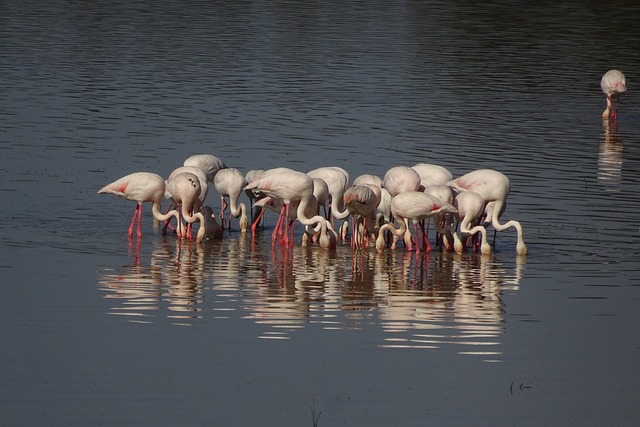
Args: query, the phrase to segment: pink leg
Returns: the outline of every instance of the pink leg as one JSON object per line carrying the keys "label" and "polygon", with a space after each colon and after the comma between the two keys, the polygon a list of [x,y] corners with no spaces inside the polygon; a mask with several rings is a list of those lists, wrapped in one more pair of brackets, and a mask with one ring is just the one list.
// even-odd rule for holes
{"label": "pink leg", "polygon": [[264,215],[265,209],[262,209],[258,216],[255,220],[251,226],[252,238],[253,239],[255,235],[255,231],[263,216]]}
{"label": "pink leg", "polygon": [[133,234],[133,229],[135,221],[141,207],[141,205],[139,204],[137,204],[135,209],[134,212],[130,225],[128,229],[128,237],[131,238]]}
{"label": "pink leg", "polygon": [[281,232],[282,222],[284,219],[284,209],[285,211],[284,205],[283,207],[277,221],[276,225],[272,234],[272,247],[275,246],[276,241],[279,241],[281,237]]}
{"label": "pink leg", "polygon": [[288,247],[293,247],[294,239],[294,234],[295,220],[290,220],[288,225],[287,244]]}
{"label": "pink leg", "polygon": [[141,228],[142,206],[141,204],[137,206],[139,206],[138,213],[138,223],[137,232],[137,236],[139,239],[142,235]]}
{"label": "pink leg", "polygon": [[[421,248],[419,235],[418,232],[417,228],[417,224],[415,221],[413,225],[414,231],[414,236],[416,236],[415,246],[416,248],[416,253],[420,253]],[[424,238],[423,240],[423,245],[424,243]]]}

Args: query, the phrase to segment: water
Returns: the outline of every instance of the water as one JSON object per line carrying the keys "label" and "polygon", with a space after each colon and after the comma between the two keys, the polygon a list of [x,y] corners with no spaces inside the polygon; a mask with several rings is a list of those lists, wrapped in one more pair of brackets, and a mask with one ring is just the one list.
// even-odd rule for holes
{"label": "water", "polygon": [[[637,325],[639,234],[640,108],[634,87],[638,80],[640,9],[632,2],[523,3],[514,1],[472,5],[465,2],[332,2],[313,3],[260,2],[56,2],[7,2],[0,4],[0,71],[4,85],[0,97],[0,190],[5,202],[2,254],[0,419],[3,425],[312,425],[312,407],[321,425],[635,425],[640,420]],[[198,245],[161,234],[146,205],[142,239],[129,241],[125,233],[134,205],[95,192],[105,184],[136,170],[167,175],[195,152],[213,154],[241,170],[287,166],[304,172],[326,164],[343,166],[353,179],[364,172],[381,176],[392,166],[422,162],[442,164],[458,176],[477,168],[496,168],[511,178],[511,189],[504,218],[522,221],[529,255],[516,257],[514,231],[499,233],[492,256],[472,254],[353,251],[347,244],[330,251],[297,245],[290,251],[270,247],[274,216],[267,218],[266,228],[253,242],[233,228],[222,241]],[[605,104],[598,80],[610,67],[625,71],[630,91],[622,97],[618,124],[606,127],[599,118]],[[207,202],[217,209],[220,201],[212,188]]]}

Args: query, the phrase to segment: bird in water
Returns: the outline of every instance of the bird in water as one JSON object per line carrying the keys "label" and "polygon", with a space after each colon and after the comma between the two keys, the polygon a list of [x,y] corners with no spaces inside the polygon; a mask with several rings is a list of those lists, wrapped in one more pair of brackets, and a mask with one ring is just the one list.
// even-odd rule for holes
{"label": "bird in water", "polygon": [[[197,243],[203,240],[205,232],[205,220],[203,215],[200,211],[202,205],[200,200],[201,190],[200,181],[199,177],[190,172],[181,172],[176,174],[172,174],[166,182],[166,193],[179,208],[178,212],[180,213],[187,223],[187,231],[184,237],[191,238],[191,232],[189,225],[198,220],[200,224],[197,235]],[[183,227],[178,215],[178,228]]]}
{"label": "bird in water", "polygon": [[219,240],[223,238],[224,231],[221,225],[217,221],[212,207],[205,205],[200,211],[204,218],[204,223],[201,225],[205,228],[203,240]]}
{"label": "bird in water", "polygon": [[484,213],[486,216],[485,223],[490,223],[496,231],[503,231],[509,228],[516,228],[517,234],[516,253],[519,255],[527,255],[527,249],[524,242],[521,224],[517,221],[511,220],[504,224],[500,224],[499,219],[506,207],[506,202],[510,189],[510,182],[507,176],[500,172],[492,169],[481,169],[466,174],[449,182],[448,185],[460,192],[465,191],[473,191],[482,196],[485,202]]}
{"label": "bird in water", "polygon": [[128,230],[128,236],[132,238],[134,225],[137,217],[137,238],[142,237],[141,225],[142,204],[146,202],[152,202],[152,212],[154,217],[159,221],[166,221],[173,217],[179,220],[179,213],[175,210],[171,210],[165,214],[161,214],[161,202],[165,195],[165,182],[163,178],[155,173],[143,172],[137,172],[125,176],[105,186],[97,192],[100,194],[113,194],[123,199],[133,201],[137,203],[135,211]]}
{"label": "bird in water", "polygon": [[[317,215],[310,217],[305,213],[306,206],[314,200],[313,191],[313,179],[306,174],[286,168],[276,168],[266,172],[260,177],[245,186],[243,190],[258,192],[275,199],[282,199],[285,203],[280,215],[280,220],[286,222],[289,217],[289,208],[292,201],[299,201],[296,211],[298,221],[305,225],[314,226],[314,233],[320,232],[320,245],[324,248],[335,248],[335,232],[327,223],[324,217]],[[284,245],[289,246],[288,234],[285,229]],[[272,241],[272,245],[276,243]]]}
{"label": "bird in water", "polygon": [[[387,229],[391,231],[394,236],[403,236],[406,247],[410,252],[415,245],[416,252],[420,252],[420,246],[417,241],[414,241],[409,230],[408,222],[411,220],[416,224],[422,224],[421,220],[443,213],[457,213],[457,210],[451,205],[436,198],[429,194],[417,191],[404,191],[392,198],[391,205],[391,211],[394,217],[398,220],[400,227],[398,228],[392,223],[385,224],[380,228],[376,242],[376,249],[381,252],[386,246],[384,233]],[[422,247],[428,252],[432,249],[423,228],[422,231]]]}
{"label": "bird in water", "polygon": [[487,255],[491,253],[491,247],[487,241],[487,233],[485,227],[477,224],[481,219],[484,212],[485,204],[484,198],[479,194],[473,191],[463,191],[458,193],[453,202],[454,207],[458,210],[456,217],[463,239],[462,241],[455,232],[453,233],[454,245],[454,250],[458,253],[462,253],[467,239],[479,233],[481,237],[480,248],[481,253]]}
{"label": "bird in water", "polygon": [[607,98],[607,106],[602,114],[602,118],[608,120],[615,121],[617,116],[618,103],[621,96],[627,90],[625,77],[623,73],[617,70],[610,70],[604,74],[601,80],[601,88]]}
{"label": "bird in water", "polygon": [[[248,218],[246,212],[246,207],[244,203],[238,203],[238,199],[243,191],[243,188],[246,184],[244,175],[237,168],[225,168],[217,172],[214,179],[214,185],[221,197],[221,206],[220,219],[224,227],[225,223],[225,212],[227,207],[231,208],[228,228],[231,229],[231,217],[239,217],[239,225],[242,232],[246,232],[248,227]],[[229,197],[229,203],[226,202],[226,197]]]}

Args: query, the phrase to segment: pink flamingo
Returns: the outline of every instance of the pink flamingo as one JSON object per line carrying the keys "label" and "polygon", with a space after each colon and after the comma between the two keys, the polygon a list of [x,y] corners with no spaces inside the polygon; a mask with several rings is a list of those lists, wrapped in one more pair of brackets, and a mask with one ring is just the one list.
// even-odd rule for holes
{"label": "pink flamingo", "polygon": [[[334,166],[328,166],[326,167],[321,167],[308,172],[307,175],[313,178],[319,178],[324,180],[328,187],[329,193],[329,207],[330,215],[334,218],[345,210],[344,209],[342,197],[348,186],[349,182],[349,175],[347,171],[340,167]],[[328,215],[326,219],[330,219]]]}
{"label": "pink flamingo", "polygon": [[[167,179],[167,182],[173,180],[178,174],[183,173],[190,173],[194,175],[198,178],[200,191],[197,201],[194,201],[194,208],[199,211],[203,205],[205,200],[208,193],[208,184],[207,175],[200,168],[193,166],[183,166],[175,169],[171,173]],[[170,194],[166,194],[166,198],[171,198]]]}
{"label": "pink flamingo", "polygon": [[[199,211],[204,204],[208,191],[207,175],[199,167],[191,166],[183,166],[177,168],[171,172],[165,183],[172,181],[179,173],[189,173],[196,176],[198,179],[200,192],[197,201],[194,200],[193,211]],[[173,207],[176,202],[168,189],[168,183],[166,185],[165,197],[171,200],[169,208]],[[186,231],[188,237],[191,235],[191,223],[187,223]],[[163,233],[164,235],[169,224],[167,221],[163,229]]]}
{"label": "pink flamingo", "polygon": [[381,199],[381,189],[373,184],[367,185],[355,185],[347,189],[343,196],[343,201],[347,211],[352,216],[352,230],[351,241],[352,247],[368,247],[368,233],[373,231],[376,219],[376,213],[377,207]]}
{"label": "pink flamingo", "polygon": [[[479,221],[484,213],[485,205],[484,198],[479,194],[473,191],[463,191],[458,193],[453,201],[453,205],[458,211],[456,216],[461,234],[465,237],[465,239],[478,233],[481,233],[481,245],[480,247],[481,253],[487,255],[491,253],[491,247],[487,241],[487,235],[485,227],[481,225],[472,226]],[[456,233],[453,233],[454,243],[454,250],[458,253],[462,253],[465,245],[462,240],[458,237]]]}
{"label": "pink flamingo", "polygon": [[[203,214],[195,211],[200,209],[201,202],[199,198],[201,193],[200,180],[197,176],[189,172],[183,172],[172,175],[166,182],[166,193],[169,194],[173,202],[181,208],[181,213],[188,225],[199,219],[200,225],[197,235],[197,243],[203,240],[205,232],[205,220]],[[182,226],[178,216],[178,228]],[[189,234],[186,235],[190,238]]]}
{"label": "pink flamingo", "polygon": [[516,254],[520,255],[527,255],[527,249],[522,236],[522,229],[521,225],[518,221],[512,220],[504,224],[500,224],[499,219],[501,215],[506,207],[506,200],[510,190],[510,184],[509,180],[505,175],[498,171],[490,169],[483,169],[469,172],[463,176],[449,182],[449,185],[459,191],[473,191],[482,196],[485,202],[484,212],[486,215],[486,222],[491,223],[496,231],[503,231],[513,227],[517,232]]}
{"label": "pink flamingo", "polygon": [[[282,199],[285,204],[281,212],[279,221],[285,221],[289,216],[290,205],[292,201],[300,201],[296,211],[297,219],[304,225],[314,226],[315,233],[320,232],[320,245],[324,248],[328,248],[335,245],[329,233],[335,236],[335,231],[328,225],[323,217],[318,215],[311,217],[306,216],[305,211],[308,204],[312,201],[313,195],[313,179],[306,174],[286,168],[277,168],[269,171],[243,188],[246,190],[250,190],[261,193],[276,199]],[[289,246],[288,236],[288,232],[285,231],[285,244]]]}
{"label": "pink flamingo", "polygon": [[143,172],[136,172],[123,177],[105,186],[97,192],[100,194],[113,194],[123,199],[133,201],[137,203],[135,211],[128,230],[128,236],[132,238],[134,223],[138,217],[137,230],[137,238],[142,237],[141,226],[142,204],[146,202],[152,202],[152,212],[154,217],[159,221],[166,221],[175,216],[177,220],[180,216],[176,210],[171,210],[165,214],[161,214],[161,202],[165,195],[165,182],[163,178],[155,173]]}
{"label": "pink flamingo", "polygon": [[391,201],[391,197],[387,189],[383,187],[383,180],[378,176],[369,174],[365,174],[358,177],[354,180],[353,185],[367,185],[375,191],[374,186],[380,189],[380,200],[376,209],[376,226],[380,226],[385,222],[389,222],[391,219],[391,213],[390,209]]}
{"label": "pink flamingo", "polygon": [[213,183],[215,175],[218,171],[226,168],[224,162],[217,157],[213,155],[205,154],[198,154],[190,157],[185,160],[183,164],[185,166],[191,166],[196,167],[202,170],[205,174],[209,182]]}
{"label": "pink flamingo", "polygon": [[[435,197],[425,193],[416,191],[407,191],[399,194],[392,198],[391,205],[391,212],[401,225],[397,229],[393,223],[384,224],[380,229],[376,241],[376,249],[381,252],[386,246],[384,233],[387,229],[391,231],[394,236],[403,236],[405,244],[410,252],[413,248],[414,243],[408,225],[408,221],[413,220],[414,224],[421,223],[421,220],[443,213],[456,213],[457,211],[453,206],[440,200]],[[423,246],[427,251],[431,251],[431,247],[425,235],[424,228],[422,231]],[[416,253],[420,252],[420,246],[416,244]]]}
{"label": "pink flamingo", "polygon": [[405,166],[397,166],[389,169],[385,174],[383,181],[383,187],[387,189],[392,198],[403,192],[418,191],[421,183],[420,175],[412,168]]}
{"label": "pink flamingo", "polygon": [[601,80],[601,88],[607,98],[607,106],[602,115],[603,119],[609,119],[612,121],[616,120],[619,99],[623,93],[627,90],[625,77],[623,73],[617,70],[610,70],[604,74]]}
{"label": "pink flamingo", "polygon": [[248,218],[246,212],[246,207],[244,203],[237,203],[246,183],[243,175],[237,168],[226,168],[219,171],[215,176],[214,181],[214,185],[221,197],[221,207],[220,218],[224,227],[224,213],[227,207],[227,203],[225,197],[229,197],[229,202],[228,206],[230,210],[229,229],[231,226],[231,217],[240,217],[239,224],[241,232],[246,232],[248,227]]}

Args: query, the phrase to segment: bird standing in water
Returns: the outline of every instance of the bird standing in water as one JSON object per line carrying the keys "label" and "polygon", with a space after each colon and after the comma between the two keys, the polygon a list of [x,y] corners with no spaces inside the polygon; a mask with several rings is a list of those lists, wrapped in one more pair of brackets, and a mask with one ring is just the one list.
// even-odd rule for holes
{"label": "bird standing in water", "polygon": [[134,224],[137,216],[138,221],[137,230],[137,238],[142,237],[141,224],[142,203],[146,202],[153,202],[152,208],[153,216],[159,221],[166,221],[173,217],[179,220],[179,213],[175,210],[171,210],[165,214],[161,214],[161,202],[165,195],[165,182],[163,178],[155,173],[143,172],[136,172],[123,177],[105,186],[97,192],[100,194],[113,194],[124,199],[138,203],[128,230],[128,236],[132,238]]}
{"label": "bird standing in water", "polygon": [[602,115],[603,119],[615,121],[617,116],[618,101],[622,94],[627,90],[625,77],[623,73],[617,70],[610,70],[604,74],[601,80],[601,88],[607,98],[607,106]]}

